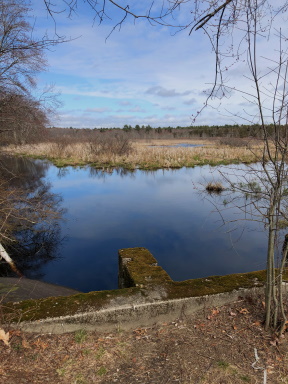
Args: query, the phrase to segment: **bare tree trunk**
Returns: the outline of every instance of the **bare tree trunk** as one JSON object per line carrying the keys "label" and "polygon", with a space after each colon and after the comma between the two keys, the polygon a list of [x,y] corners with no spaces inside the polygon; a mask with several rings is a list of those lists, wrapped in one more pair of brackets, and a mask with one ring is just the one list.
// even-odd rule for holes
{"label": "bare tree trunk", "polygon": [[279,298],[281,317],[282,315],[282,323],[279,330],[279,334],[280,336],[283,332],[285,328],[287,321],[287,319],[284,306],[283,295],[283,274],[285,266],[287,261],[288,245],[288,234],[286,234],[285,237],[282,253],[282,257],[281,264],[279,272],[278,281]]}
{"label": "bare tree trunk", "polygon": [[267,269],[266,286],[265,299],[266,311],[265,326],[265,330],[268,330],[271,324],[272,302],[274,295],[274,256],[275,236],[275,232],[273,224],[273,212],[271,212],[271,221],[269,225],[268,243],[267,258]]}

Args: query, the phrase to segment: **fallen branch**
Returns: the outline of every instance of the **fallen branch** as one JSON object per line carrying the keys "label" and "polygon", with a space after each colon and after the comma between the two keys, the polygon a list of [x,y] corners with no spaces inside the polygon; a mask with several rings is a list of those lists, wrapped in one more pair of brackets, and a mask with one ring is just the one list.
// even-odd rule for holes
{"label": "fallen branch", "polygon": [[263,380],[263,384],[267,384],[267,371],[265,367],[257,366],[255,365],[258,364],[260,359],[258,355],[257,349],[255,347],[254,349],[255,361],[252,365],[252,368],[255,370],[262,370],[264,371]]}
{"label": "fallen branch", "polygon": [[23,275],[17,268],[14,262],[8,254],[0,242],[0,258],[2,258],[9,264],[11,268],[18,276],[23,277]]}

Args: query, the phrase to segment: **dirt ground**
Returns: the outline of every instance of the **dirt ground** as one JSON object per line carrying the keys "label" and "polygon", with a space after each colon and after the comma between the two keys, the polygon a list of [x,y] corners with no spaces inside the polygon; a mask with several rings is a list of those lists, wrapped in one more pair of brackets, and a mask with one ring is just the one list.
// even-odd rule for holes
{"label": "dirt ground", "polygon": [[99,383],[104,384],[119,383],[132,384],[137,383],[162,384],[166,383],[197,384],[236,384],[240,383],[265,384],[288,383],[288,332],[281,340],[265,332],[262,327],[263,313],[263,303],[261,299],[244,300],[240,298],[235,304],[218,308],[209,308],[193,317],[184,317],[173,322],[156,324],[152,327],[124,331],[118,330],[110,333],[88,332],[81,330],[70,334],[54,335],[29,334],[18,331],[10,331],[8,345],[0,340],[0,383],[10,384],[39,383],[58,383],[81,384]]}

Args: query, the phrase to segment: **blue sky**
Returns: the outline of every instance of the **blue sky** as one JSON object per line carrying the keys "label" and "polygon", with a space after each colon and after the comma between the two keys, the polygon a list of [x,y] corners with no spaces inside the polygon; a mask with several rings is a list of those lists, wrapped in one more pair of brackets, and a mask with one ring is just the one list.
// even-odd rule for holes
{"label": "blue sky", "polygon": [[[123,124],[161,126],[189,126],[192,122],[192,115],[201,109],[206,98],[204,91],[210,87],[214,79],[215,59],[208,39],[201,30],[189,36],[187,29],[174,35],[166,26],[152,26],[144,20],[137,20],[135,24],[132,18],[127,19],[120,31],[116,31],[106,40],[119,15],[118,11],[112,10],[112,18],[101,25],[93,24],[93,13],[87,5],[81,5],[70,20],[65,12],[56,16],[57,34],[73,39],[46,52],[49,68],[38,76],[38,84],[40,88],[52,83],[62,105],[58,110],[58,116],[53,119],[53,125],[65,127],[123,127]],[[253,114],[253,107],[250,100],[233,91],[231,97],[222,101],[216,100],[212,108],[206,108],[198,118],[196,124],[207,124],[246,123],[246,121],[234,117],[235,113],[248,110]],[[42,0],[32,0],[32,16],[36,17],[35,32],[41,37],[47,30],[52,36],[56,27],[48,16]],[[229,69],[227,76],[232,87],[236,86],[244,90],[251,89],[251,85],[245,76],[246,70],[245,63],[241,61]],[[182,10],[179,14],[180,19],[187,17],[187,12]]]}

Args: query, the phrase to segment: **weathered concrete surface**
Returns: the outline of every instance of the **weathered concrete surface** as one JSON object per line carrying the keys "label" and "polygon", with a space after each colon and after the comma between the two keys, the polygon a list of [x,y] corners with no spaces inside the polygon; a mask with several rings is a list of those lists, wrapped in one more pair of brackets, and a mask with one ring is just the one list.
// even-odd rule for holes
{"label": "weathered concrete surface", "polygon": [[73,295],[79,293],[79,291],[64,287],[35,280],[24,278],[0,277],[0,302],[16,302],[31,299],[37,299],[44,298],[48,297],[65,296]]}
{"label": "weathered concrete surface", "polygon": [[29,332],[45,332],[58,333],[69,332],[81,329],[94,329],[108,331],[116,328],[125,329],[149,326],[159,321],[169,321],[179,317],[184,317],[207,307],[215,307],[236,301],[239,297],[243,297],[262,294],[266,278],[266,272],[262,271],[224,276],[213,276],[179,282],[174,282],[166,272],[158,265],[156,260],[146,248],[130,248],[119,250],[119,284],[123,289],[76,294],[72,296],[55,298],[51,297],[39,300],[29,300],[16,303],[7,303],[2,310],[5,322],[7,318],[11,327],[11,322],[17,322],[17,326]]}
{"label": "weathered concrete surface", "polygon": [[124,305],[83,313],[73,315],[54,318],[48,318],[34,322],[22,322],[16,326],[28,332],[57,333],[73,332],[80,329],[104,331],[109,331],[117,329],[122,330],[151,326],[157,322],[171,321],[177,318],[183,318],[205,308],[221,306],[238,300],[239,296],[244,297],[249,296],[249,297],[263,293],[263,288],[253,288],[207,296],[187,298],[163,301],[157,301],[145,303],[128,303]]}
{"label": "weathered concrete surface", "polygon": [[166,271],[162,267],[158,265],[157,261],[151,253],[145,248],[139,247],[137,248],[120,249],[118,253],[119,270],[118,283],[119,288],[140,287],[162,285],[168,282],[172,282],[172,280]]}

